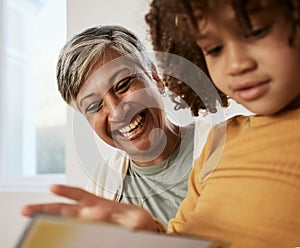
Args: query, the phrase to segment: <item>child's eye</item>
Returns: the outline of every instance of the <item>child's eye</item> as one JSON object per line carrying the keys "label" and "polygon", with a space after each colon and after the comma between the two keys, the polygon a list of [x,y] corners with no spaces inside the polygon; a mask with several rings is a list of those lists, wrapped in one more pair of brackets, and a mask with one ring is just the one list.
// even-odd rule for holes
{"label": "child's eye", "polygon": [[266,27],[253,29],[250,33],[245,35],[245,38],[249,40],[263,38],[267,33],[268,35],[269,29],[270,31],[271,26],[266,26]]}
{"label": "child's eye", "polygon": [[132,76],[130,77],[128,77],[122,80],[116,84],[115,91],[121,93],[125,92],[126,91],[127,91],[130,86],[130,84],[131,80],[135,77]]}
{"label": "child's eye", "polygon": [[215,56],[219,55],[219,54],[221,51],[223,47],[224,46],[219,45],[217,46],[212,47],[204,49],[203,48],[204,54],[205,55]]}
{"label": "child's eye", "polygon": [[87,107],[85,112],[88,113],[95,113],[99,111],[101,109],[102,105],[102,99],[101,101],[95,102],[91,104]]}

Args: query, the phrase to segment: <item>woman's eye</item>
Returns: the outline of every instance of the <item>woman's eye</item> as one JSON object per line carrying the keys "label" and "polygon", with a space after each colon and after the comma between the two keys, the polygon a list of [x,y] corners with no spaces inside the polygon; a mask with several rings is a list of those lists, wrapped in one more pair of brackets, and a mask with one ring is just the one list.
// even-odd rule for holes
{"label": "woman's eye", "polygon": [[258,39],[264,37],[267,33],[268,35],[269,29],[270,31],[271,26],[265,26],[267,27],[259,28],[254,28],[250,33],[245,35],[245,38],[248,39]]}
{"label": "woman's eye", "polygon": [[102,101],[98,101],[98,102],[93,103],[86,108],[86,113],[93,113],[97,112],[101,109],[102,105]]}
{"label": "woman's eye", "polygon": [[115,91],[117,92],[121,92],[121,93],[126,91],[130,87],[130,83],[133,78],[134,77],[128,77],[122,80],[118,83],[116,84]]}

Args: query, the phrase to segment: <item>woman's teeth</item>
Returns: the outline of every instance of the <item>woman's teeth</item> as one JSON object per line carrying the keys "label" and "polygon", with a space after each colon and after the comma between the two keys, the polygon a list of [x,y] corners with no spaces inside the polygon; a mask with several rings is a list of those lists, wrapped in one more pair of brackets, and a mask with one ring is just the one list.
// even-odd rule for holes
{"label": "woman's teeth", "polygon": [[121,134],[125,137],[128,137],[134,133],[130,133],[134,130],[139,126],[142,126],[144,122],[144,118],[140,115],[136,115],[138,116],[127,126],[123,128],[122,128],[119,130]]}

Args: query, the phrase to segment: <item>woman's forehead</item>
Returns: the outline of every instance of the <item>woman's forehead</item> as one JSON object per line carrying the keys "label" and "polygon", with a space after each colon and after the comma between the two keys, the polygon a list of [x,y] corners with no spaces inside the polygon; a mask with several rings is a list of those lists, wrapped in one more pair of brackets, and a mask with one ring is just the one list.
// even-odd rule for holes
{"label": "woman's forehead", "polygon": [[[125,55],[123,56],[119,55],[116,57],[106,58],[101,58],[98,62],[94,67],[90,74],[85,81],[85,82],[90,81],[98,81],[99,79],[103,79],[107,80],[111,78],[117,73],[121,71],[132,75],[138,72],[142,72],[141,66],[136,63],[131,55]],[[126,75],[129,76],[131,75]]]}

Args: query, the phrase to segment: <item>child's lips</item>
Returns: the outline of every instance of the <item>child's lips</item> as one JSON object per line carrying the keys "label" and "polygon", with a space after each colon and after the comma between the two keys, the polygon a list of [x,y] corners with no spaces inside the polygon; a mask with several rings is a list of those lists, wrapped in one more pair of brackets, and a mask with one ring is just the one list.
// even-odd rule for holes
{"label": "child's lips", "polygon": [[268,89],[268,85],[269,81],[263,81],[255,83],[247,84],[246,84],[243,86],[237,87],[235,90],[235,92],[240,99],[245,101],[249,101],[254,100],[260,97],[265,94],[265,93]]}

